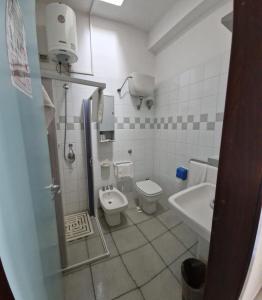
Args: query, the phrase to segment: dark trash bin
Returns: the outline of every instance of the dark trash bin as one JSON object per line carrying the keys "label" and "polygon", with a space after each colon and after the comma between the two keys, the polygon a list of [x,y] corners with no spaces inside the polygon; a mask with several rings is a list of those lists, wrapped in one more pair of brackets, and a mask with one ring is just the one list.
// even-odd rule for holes
{"label": "dark trash bin", "polygon": [[184,261],[181,266],[182,280],[182,299],[185,300],[203,300],[204,293],[204,289],[206,273],[206,265],[198,259],[191,258]]}

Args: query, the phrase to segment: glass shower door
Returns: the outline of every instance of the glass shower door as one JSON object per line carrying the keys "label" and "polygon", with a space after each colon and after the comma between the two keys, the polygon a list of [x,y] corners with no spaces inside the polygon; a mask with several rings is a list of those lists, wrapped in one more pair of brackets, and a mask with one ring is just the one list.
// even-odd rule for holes
{"label": "glass shower door", "polygon": [[0,197],[0,256],[11,288],[16,300],[63,300],[62,281],[53,195],[51,191],[52,180],[43,110],[43,104],[36,38],[35,11],[35,0],[2,0],[0,4],[0,88],[0,186],[1,190]]}

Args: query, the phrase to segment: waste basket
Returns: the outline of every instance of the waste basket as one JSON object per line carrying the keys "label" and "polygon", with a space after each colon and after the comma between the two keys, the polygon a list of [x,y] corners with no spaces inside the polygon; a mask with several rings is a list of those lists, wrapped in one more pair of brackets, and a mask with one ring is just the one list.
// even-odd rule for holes
{"label": "waste basket", "polygon": [[181,266],[182,280],[182,299],[185,300],[203,300],[204,293],[204,289],[206,273],[206,265],[198,259],[190,258],[183,262]]}

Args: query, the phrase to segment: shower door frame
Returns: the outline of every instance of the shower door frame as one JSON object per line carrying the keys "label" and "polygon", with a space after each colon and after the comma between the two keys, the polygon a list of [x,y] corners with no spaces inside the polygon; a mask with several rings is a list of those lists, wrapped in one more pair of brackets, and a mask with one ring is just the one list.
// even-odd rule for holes
{"label": "shower door frame", "polygon": [[94,194],[94,186],[93,165],[92,144],[92,138],[91,125],[92,127],[91,118],[91,98],[89,99],[83,99],[83,103],[82,107],[83,111],[83,118],[85,137],[86,162],[87,171],[88,185],[89,210],[91,216],[95,216]]}
{"label": "shower door frame", "polygon": [[204,300],[236,300],[240,297],[248,272],[256,239],[257,231],[261,214],[262,198],[262,86],[262,5],[261,0],[246,1],[242,0],[234,0],[234,17],[232,47],[225,109],[218,176],[212,231],[210,246],[207,281]]}
{"label": "shower door frame", "polygon": [[[62,200],[61,191],[61,184],[59,167],[59,163],[57,145],[56,122],[54,117],[48,128],[48,132],[47,136],[50,160],[50,164],[53,184],[59,186],[59,191],[54,193],[54,198],[56,215],[56,219],[59,242],[60,258],[62,268],[65,268],[67,265],[67,258],[66,245],[64,225],[64,216]],[[53,101],[53,88],[52,90],[53,82],[51,79],[42,78],[42,83],[49,95]]]}
{"label": "shower door frame", "polygon": [[[104,250],[104,253],[95,257],[67,267],[67,262],[65,241],[65,237],[61,236],[62,232],[58,232],[60,238],[58,243],[62,243],[62,251],[60,251],[62,257],[61,257],[63,272],[66,273],[83,266],[97,261],[105,258],[109,256],[110,254],[100,223],[95,213],[94,192],[93,168],[92,161],[92,138],[91,125],[92,127],[91,118],[91,107],[92,95],[87,99],[83,99],[86,105],[83,105],[83,109],[85,109],[84,119],[87,161],[88,183],[89,208],[91,217],[94,216]],[[96,87],[100,93],[106,88],[106,84],[104,83],[75,78],[64,75],[46,71],[42,71],[41,74],[42,80],[50,80],[52,83],[52,80],[56,80],[73,83],[94,87]],[[51,136],[49,136],[50,141],[56,146],[56,132],[55,121],[53,121],[51,125]],[[58,157],[57,151],[54,151],[53,156],[53,160],[54,168],[56,175],[59,174],[59,170]],[[65,216],[60,217],[62,209],[57,214],[59,218],[58,222],[63,223],[63,217]],[[62,202],[62,198],[60,194],[57,194],[58,199],[55,200]],[[64,224],[58,224],[58,227],[64,226]],[[60,209],[56,205],[56,209]],[[56,183],[60,185],[57,181]]]}

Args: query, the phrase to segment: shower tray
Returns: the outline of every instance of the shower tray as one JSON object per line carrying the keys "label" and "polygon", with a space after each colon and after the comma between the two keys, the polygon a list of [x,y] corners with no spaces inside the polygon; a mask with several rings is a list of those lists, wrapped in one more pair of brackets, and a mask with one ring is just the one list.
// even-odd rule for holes
{"label": "shower tray", "polygon": [[91,258],[90,257],[79,262],[73,262],[72,264],[68,265],[61,270],[65,274],[85,265],[88,265],[95,262],[106,258],[110,256],[110,252],[107,245],[100,222],[96,214],[94,216],[90,216],[87,211],[82,213],[79,213],[71,215],[65,216],[65,224],[66,236],[67,244],[75,243],[75,241],[80,240],[86,238],[91,235],[94,234],[95,237],[100,237],[103,249],[103,253],[97,255]]}

